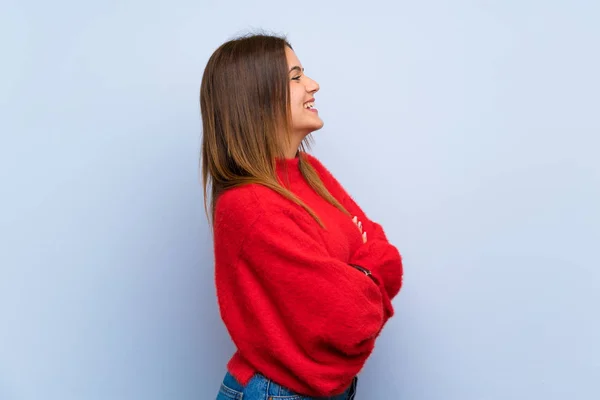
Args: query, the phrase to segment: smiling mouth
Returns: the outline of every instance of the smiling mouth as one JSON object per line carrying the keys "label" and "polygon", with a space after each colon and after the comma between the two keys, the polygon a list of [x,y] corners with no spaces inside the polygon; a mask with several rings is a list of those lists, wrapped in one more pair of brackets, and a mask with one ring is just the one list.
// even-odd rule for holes
{"label": "smiling mouth", "polygon": [[314,102],[312,101],[304,104],[304,108],[310,111],[316,111],[318,110],[314,108]]}

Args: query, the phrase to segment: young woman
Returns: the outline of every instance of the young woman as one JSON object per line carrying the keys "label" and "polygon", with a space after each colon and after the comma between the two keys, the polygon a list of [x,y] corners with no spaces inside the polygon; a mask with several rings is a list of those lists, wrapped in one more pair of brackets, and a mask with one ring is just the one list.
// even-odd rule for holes
{"label": "young woman", "polygon": [[237,349],[230,360],[217,399],[240,399],[247,400],[354,399],[356,377],[368,358],[385,323],[393,314],[392,300],[400,290],[403,271],[400,253],[388,241],[381,226],[368,218],[329,171],[304,149],[310,133],[324,126],[315,107],[315,95],[320,86],[307,76],[291,45],[283,38],[265,35],[251,35],[224,43],[210,57],[202,79],[200,98],[203,128],[202,171],[206,209],[208,198],[214,236],[215,276],[220,314]]}

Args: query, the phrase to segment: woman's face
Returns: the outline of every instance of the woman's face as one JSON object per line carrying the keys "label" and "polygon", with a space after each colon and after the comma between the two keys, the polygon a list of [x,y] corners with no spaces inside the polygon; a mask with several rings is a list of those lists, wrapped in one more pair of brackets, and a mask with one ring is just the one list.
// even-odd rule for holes
{"label": "woman's face", "polygon": [[319,116],[317,110],[314,106],[315,102],[314,95],[319,89],[319,84],[304,74],[304,70],[294,51],[287,46],[285,47],[289,73],[290,91],[290,103],[293,133],[303,138],[303,137],[312,132],[322,128],[324,123]]}

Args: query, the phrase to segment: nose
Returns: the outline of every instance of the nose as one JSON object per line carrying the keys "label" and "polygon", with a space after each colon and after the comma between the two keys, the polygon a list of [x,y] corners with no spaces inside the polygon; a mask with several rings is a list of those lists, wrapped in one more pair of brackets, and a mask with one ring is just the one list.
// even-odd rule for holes
{"label": "nose", "polygon": [[308,78],[308,83],[307,81],[306,88],[307,92],[311,93],[315,93],[320,90],[320,86],[319,85],[316,81],[310,78]]}

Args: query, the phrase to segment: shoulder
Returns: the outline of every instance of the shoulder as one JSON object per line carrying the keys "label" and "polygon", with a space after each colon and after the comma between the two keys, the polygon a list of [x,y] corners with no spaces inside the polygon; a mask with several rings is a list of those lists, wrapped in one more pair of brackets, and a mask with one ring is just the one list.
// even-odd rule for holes
{"label": "shoulder", "polygon": [[216,226],[234,219],[239,228],[246,226],[247,227],[251,226],[256,219],[265,211],[260,200],[261,191],[259,185],[255,184],[249,184],[226,190],[217,198],[216,202],[214,219]]}
{"label": "shoulder", "polygon": [[266,209],[263,205],[260,199],[261,191],[260,185],[254,184],[248,184],[238,187],[229,189],[224,192],[217,198],[214,213],[213,225],[214,241],[216,255],[221,261],[230,257],[236,256],[243,244],[254,230],[256,222],[265,219]]}
{"label": "shoulder", "polygon": [[214,222],[215,229],[233,231],[242,234],[253,228],[257,221],[279,221],[281,217],[290,216],[294,213],[295,209],[288,200],[271,189],[259,184],[248,184],[242,186],[230,189],[221,194],[217,200],[215,209]]}
{"label": "shoulder", "polygon": [[318,224],[311,219],[308,215],[293,207],[291,202],[271,189],[259,184],[249,184],[228,190],[219,197],[216,204],[213,227],[215,252],[221,261],[230,257],[235,257],[248,241],[262,245],[273,244],[273,240],[286,242],[286,237],[295,238],[294,241],[305,241],[305,235],[318,229]]}

